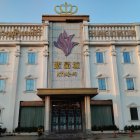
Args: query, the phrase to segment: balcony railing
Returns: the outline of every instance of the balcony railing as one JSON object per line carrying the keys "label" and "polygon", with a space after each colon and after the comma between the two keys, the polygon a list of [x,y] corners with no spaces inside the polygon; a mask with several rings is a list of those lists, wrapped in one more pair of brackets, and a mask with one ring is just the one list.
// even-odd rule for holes
{"label": "balcony railing", "polygon": [[136,40],[136,35],[135,26],[133,25],[90,25],[88,26],[89,30],[89,40],[92,41],[104,41],[119,40]]}
{"label": "balcony railing", "polygon": [[30,25],[32,24],[28,25],[29,24],[24,25],[20,24],[18,25],[8,24],[10,25],[6,24],[8,25],[4,24],[0,24],[0,41],[39,41],[43,40],[43,28],[45,28],[41,25]]}

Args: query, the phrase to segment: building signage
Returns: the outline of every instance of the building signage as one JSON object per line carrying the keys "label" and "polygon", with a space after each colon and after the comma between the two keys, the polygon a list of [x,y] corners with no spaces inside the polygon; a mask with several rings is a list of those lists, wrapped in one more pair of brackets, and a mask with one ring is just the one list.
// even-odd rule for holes
{"label": "building signage", "polygon": [[136,31],[134,30],[89,30],[89,36],[92,37],[136,37]]}
{"label": "building signage", "polygon": [[68,56],[71,52],[71,51],[74,47],[75,46],[79,44],[80,43],[74,42],[72,42],[72,40],[75,35],[74,34],[72,35],[68,35],[66,31],[65,31],[59,35],[57,42],[55,40],[54,42],[54,46],[60,49],[64,52],[65,56]]}
{"label": "building signage", "polygon": [[80,69],[80,62],[63,62],[57,61],[56,63],[55,61],[53,67],[56,71],[57,69],[56,73],[57,77],[75,77],[79,74],[78,73],[76,70]]}
{"label": "building signage", "polygon": [[18,29],[15,29],[12,31],[0,30],[0,38],[5,37],[9,37],[14,38],[22,36],[28,36],[32,37],[37,36],[41,36],[42,34],[42,30],[40,29],[30,29],[27,31],[22,31]]}

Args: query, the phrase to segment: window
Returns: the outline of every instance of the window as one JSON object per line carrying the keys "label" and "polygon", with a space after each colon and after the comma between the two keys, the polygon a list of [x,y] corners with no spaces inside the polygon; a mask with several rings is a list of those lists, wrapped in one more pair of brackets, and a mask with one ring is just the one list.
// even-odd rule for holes
{"label": "window", "polygon": [[123,62],[126,63],[130,63],[131,61],[130,56],[130,52],[123,52]]}
{"label": "window", "polygon": [[28,64],[35,64],[36,62],[36,53],[34,52],[28,52]]}
{"label": "window", "polygon": [[99,63],[104,63],[103,52],[96,52],[96,62]]}
{"label": "window", "polygon": [[127,90],[134,90],[134,79],[132,78],[126,78]]}
{"label": "window", "polygon": [[6,52],[0,52],[0,64],[6,64],[8,59],[8,53]]}
{"label": "window", "polygon": [[99,90],[106,90],[106,79],[104,78],[98,78],[98,86]]}
{"label": "window", "polygon": [[26,91],[34,91],[35,89],[35,80],[33,79],[26,79]]}
{"label": "window", "polygon": [[138,120],[138,115],[137,108],[135,107],[131,107],[130,110],[131,120]]}
{"label": "window", "polygon": [[5,79],[0,79],[0,92],[4,92],[5,90],[5,82],[6,84]]}

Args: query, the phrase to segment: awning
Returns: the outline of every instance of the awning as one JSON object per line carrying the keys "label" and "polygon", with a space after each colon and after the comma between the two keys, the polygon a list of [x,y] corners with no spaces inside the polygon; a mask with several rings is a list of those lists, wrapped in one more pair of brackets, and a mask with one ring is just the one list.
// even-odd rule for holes
{"label": "awning", "polygon": [[39,107],[40,106],[44,106],[44,102],[42,101],[21,101],[20,104],[20,106],[25,107],[27,107],[31,106],[29,107],[34,106],[32,107],[36,106]]}
{"label": "awning", "polygon": [[74,96],[72,97],[81,96],[88,96],[93,97],[97,95],[98,94],[97,92],[97,88],[55,88],[49,89],[51,88],[47,89],[49,88],[45,89],[47,88],[40,88],[42,89],[37,89],[37,95],[42,98],[44,98],[46,96],[63,96],[61,95],[66,96]]}

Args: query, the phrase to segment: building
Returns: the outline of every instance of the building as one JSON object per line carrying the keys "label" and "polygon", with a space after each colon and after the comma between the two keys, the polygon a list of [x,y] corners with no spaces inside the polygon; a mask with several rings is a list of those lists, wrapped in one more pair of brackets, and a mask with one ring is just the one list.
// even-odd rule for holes
{"label": "building", "polygon": [[39,125],[43,125],[46,132],[52,132],[59,131],[63,132],[68,131],[82,131],[91,130],[91,127],[98,126],[103,126],[116,125],[121,130],[123,130],[125,125],[140,125],[139,117],[140,119],[140,86],[139,88],[140,78],[139,74],[140,68],[140,24],[89,24],[89,16],[85,15],[42,15],[42,24],[0,24],[0,121],[3,127],[7,128],[8,132],[12,132],[16,127],[38,127]]}

